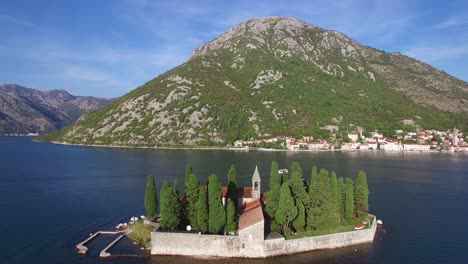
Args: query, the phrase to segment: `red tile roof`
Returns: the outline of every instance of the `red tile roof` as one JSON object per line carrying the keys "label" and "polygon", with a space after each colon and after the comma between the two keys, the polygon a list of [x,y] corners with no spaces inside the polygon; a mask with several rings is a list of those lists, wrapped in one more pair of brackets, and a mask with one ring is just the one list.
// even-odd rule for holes
{"label": "red tile roof", "polygon": [[298,143],[293,141],[292,142],[291,140],[290,145],[298,145]]}
{"label": "red tile roof", "polygon": [[240,216],[239,221],[239,230],[241,230],[245,228],[260,222],[264,220],[261,203],[260,199],[256,199],[246,205],[243,212]]}
{"label": "red tile roof", "polygon": [[[237,194],[239,198],[252,198],[252,187],[239,187],[237,191]],[[226,197],[227,193],[227,187],[222,187],[222,197]]]}

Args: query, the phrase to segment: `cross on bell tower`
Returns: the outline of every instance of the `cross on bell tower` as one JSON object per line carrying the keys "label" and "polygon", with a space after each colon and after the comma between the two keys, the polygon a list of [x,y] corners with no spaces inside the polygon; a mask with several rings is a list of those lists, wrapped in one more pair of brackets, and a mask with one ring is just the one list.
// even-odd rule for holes
{"label": "cross on bell tower", "polygon": [[252,198],[254,199],[258,199],[260,198],[261,190],[261,179],[258,171],[258,167],[256,166],[252,179]]}

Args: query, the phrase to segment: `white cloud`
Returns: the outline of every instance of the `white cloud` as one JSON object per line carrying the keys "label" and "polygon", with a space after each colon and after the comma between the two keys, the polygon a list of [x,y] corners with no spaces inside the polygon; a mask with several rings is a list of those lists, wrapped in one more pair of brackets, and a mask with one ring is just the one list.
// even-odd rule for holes
{"label": "white cloud", "polygon": [[445,20],[435,26],[436,29],[444,29],[457,26],[468,24],[468,19],[467,17],[459,16],[452,16]]}

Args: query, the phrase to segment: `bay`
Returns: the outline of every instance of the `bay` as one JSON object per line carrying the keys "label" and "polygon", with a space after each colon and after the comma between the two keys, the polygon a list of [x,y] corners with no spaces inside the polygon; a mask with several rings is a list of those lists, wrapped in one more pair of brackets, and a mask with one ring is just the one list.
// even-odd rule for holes
{"label": "bay", "polygon": [[283,152],[244,152],[204,150],[161,150],[100,148],[56,145],[48,143],[34,143],[30,137],[0,137],[0,221],[2,228],[2,238],[0,244],[0,263],[217,263],[221,260],[195,260],[190,258],[154,256],[146,259],[119,258],[104,260],[92,255],[82,256],[75,251],[75,245],[97,230],[110,229],[117,223],[127,221],[131,216],[144,214],[143,199],[147,175],[154,175],[159,189],[164,181],[172,182],[177,177],[182,188],[186,162],[191,164],[203,183],[210,174],[217,174],[225,183],[227,171],[232,163],[237,166],[239,185],[249,186],[253,170],[258,166],[262,181],[262,191],[267,190],[271,160],[277,160],[282,168],[288,168],[293,161],[300,161],[306,179],[310,178],[310,171],[313,165],[335,171],[338,176],[356,177],[358,170],[365,170],[368,177],[371,212],[384,221],[384,225],[379,229],[374,243],[332,250],[324,250],[261,260],[223,259],[222,263],[468,263],[468,220],[468,154],[428,153],[342,152],[299,153]]}

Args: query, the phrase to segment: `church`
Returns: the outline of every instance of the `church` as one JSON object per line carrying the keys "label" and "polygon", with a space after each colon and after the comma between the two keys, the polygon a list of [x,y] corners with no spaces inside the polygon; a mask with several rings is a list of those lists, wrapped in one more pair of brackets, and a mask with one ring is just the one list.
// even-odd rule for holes
{"label": "church", "polygon": [[[237,191],[238,205],[238,210],[242,210],[247,204],[257,199],[258,199],[262,198],[261,191],[261,180],[260,175],[258,171],[258,167],[256,165],[252,178],[252,186],[250,187],[239,187]],[[225,204],[227,199],[227,195],[228,189],[226,186],[222,187],[222,201],[225,206]]]}

